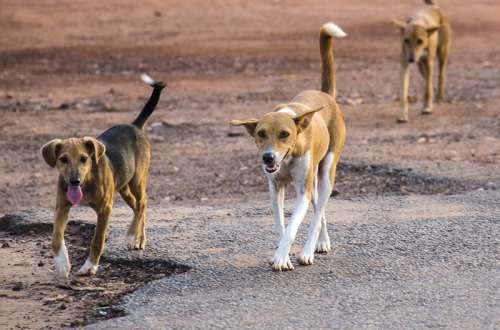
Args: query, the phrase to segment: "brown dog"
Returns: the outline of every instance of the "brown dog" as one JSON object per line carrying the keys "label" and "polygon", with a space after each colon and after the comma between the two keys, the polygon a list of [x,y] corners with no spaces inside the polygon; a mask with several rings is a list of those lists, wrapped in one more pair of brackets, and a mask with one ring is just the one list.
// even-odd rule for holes
{"label": "brown dog", "polygon": [[70,208],[77,204],[89,206],[97,213],[97,224],[91,244],[88,258],[78,272],[79,276],[95,274],[103,251],[107,227],[113,203],[114,194],[117,190],[134,212],[134,219],[127,233],[130,239],[129,249],[143,249],[145,244],[145,211],[147,199],[146,189],[151,153],[150,144],[143,129],[145,122],[155,109],[165,84],[161,82],[155,82],[146,75],[142,75],[142,80],[154,88],[151,96],[141,112],[131,125],[117,125],[107,130],[96,138],[90,137],[62,139],[54,139],[43,146],[41,150],[44,159],[49,166],[58,168],[59,174],[52,245],[56,269],[59,276],[68,277],[71,266],[64,240],[64,233]]}
{"label": "brown dog", "polygon": [[[291,102],[279,105],[273,111],[266,114],[260,119],[232,120],[231,125],[244,126],[253,138],[261,154],[264,172],[268,180],[276,229],[280,237],[279,244],[273,259],[272,268],[277,271],[294,269],[289,257],[289,252],[299,227],[307,212],[310,202],[314,207],[314,214],[310,224],[308,239],[304,248],[297,259],[301,265],[311,265],[314,260],[314,252],[328,252],[331,248],[325,215],[325,209],[335,183],[337,165],[344,147],[346,132],[343,116],[335,100],[335,68],[333,52],[333,38],[347,36],[335,23],[325,23],[321,29],[319,39],[322,64],[322,84],[321,91],[311,90],[301,92]],[[286,186],[292,182],[296,192],[296,200],[294,212],[286,228],[284,221],[284,191]]]}
{"label": "brown dog", "polygon": [[438,103],[442,102],[444,98],[445,72],[451,43],[451,37],[452,31],[448,19],[443,13],[441,9],[436,6],[432,0],[424,0],[428,6],[419,10],[405,22],[397,20],[393,20],[393,24],[401,30],[402,34],[401,71],[401,86],[400,101],[401,113],[397,121],[403,123],[408,122],[408,94],[410,74],[409,73],[409,64],[414,62],[418,64],[419,71],[425,80],[425,103],[421,114],[431,114],[433,110],[433,85],[432,81],[434,72],[434,63],[437,56],[439,63],[439,78],[437,100]]}

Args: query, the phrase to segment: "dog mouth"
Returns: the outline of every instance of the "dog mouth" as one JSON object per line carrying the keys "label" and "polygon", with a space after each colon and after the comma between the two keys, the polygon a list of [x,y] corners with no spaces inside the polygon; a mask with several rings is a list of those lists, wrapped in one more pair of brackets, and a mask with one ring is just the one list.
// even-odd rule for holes
{"label": "dog mouth", "polygon": [[280,168],[280,163],[278,163],[270,165],[265,165],[264,168],[265,171],[270,174],[277,172]]}
{"label": "dog mouth", "polygon": [[68,185],[66,196],[69,201],[74,205],[78,205],[81,201],[83,197],[83,193],[80,185],[70,185],[72,184]]}

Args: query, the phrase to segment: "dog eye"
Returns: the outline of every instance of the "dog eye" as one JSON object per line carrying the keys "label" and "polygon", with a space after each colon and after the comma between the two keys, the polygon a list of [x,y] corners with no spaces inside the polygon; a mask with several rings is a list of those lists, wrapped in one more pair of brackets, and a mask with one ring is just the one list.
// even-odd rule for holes
{"label": "dog eye", "polygon": [[85,156],[81,156],[80,158],[80,162],[83,163],[85,163],[87,161],[87,157]]}
{"label": "dog eye", "polygon": [[422,39],[418,39],[417,42],[419,45],[423,43],[423,40]]}
{"label": "dog eye", "polygon": [[404,38],[404,42],[407,44],[410,44],[410,39],[406,38],[405,40]]}
{"label": "dog eye", "polygon": [[282,139],[287,139],[285,138],[289,137],[290,133],[286,131],[281,131],[279,135],[279,138]]}
{"label": "dog eye", "polygon": [[64,164],[67,164],[68,162],[68,158],[64,156],[60,158],[59,157],[59,161]]}
{"label": "dog eye", "polygon": [[266,132],[263,130],[259,130],[261,131],[258,131],[257,135],[262,138],[265,138],[266,136]]}

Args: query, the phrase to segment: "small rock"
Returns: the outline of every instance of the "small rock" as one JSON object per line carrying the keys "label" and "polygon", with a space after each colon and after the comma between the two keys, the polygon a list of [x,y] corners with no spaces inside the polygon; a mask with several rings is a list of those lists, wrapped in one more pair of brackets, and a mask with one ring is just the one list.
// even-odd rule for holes
{"label": "small rock", "polygon": [[1,248],[9,248],[10,246],[8,242],[3,242],[1,246]]}
{"label": "small rock", "polygon": [[100,309],[96,311],[98,312],[97,313],[101,316],[106,316],[108,314],[107,311]]}
{"label": "small rock", "polygon": [[67,102],[62,102],[57,108],[57,109],[62,110],[66,110],[70,108],[70,104]]}
{"label": "small rock", "polygon": [[421,137],[417,139],[417,143],[419,144],[428,142],[427,141],[427,138],[425,137]]}
{"label": "small rock", "polygon": [[22,282],[18,282],[14,283],[14,284],[12,288],[13,291],[21,291],[23,288],[24,287]]}
{"label": "small rock", "polygon": [[39,267],[43,267],[45,265],[43,261],[39,261],[37,265]]}

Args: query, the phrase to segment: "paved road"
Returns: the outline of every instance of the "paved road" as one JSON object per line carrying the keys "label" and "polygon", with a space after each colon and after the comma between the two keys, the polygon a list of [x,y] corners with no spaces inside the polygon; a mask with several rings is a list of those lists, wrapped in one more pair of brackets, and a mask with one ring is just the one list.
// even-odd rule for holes
{"label": "paved road", "polygon": [[[124,305],[130,315],[89,326],[93,329],[128,328],[133,329],[160,328],[263,328],[402,329],[444,328],[451,329],[500,329],[500,191],[477,191],[459,196],[417,196],[335,200],[330,203],[327,213],[334,249],[333,253],[318,256],[314,265],[307,267],[297,266],[294,272],[273,273],[267,264],[274,241],[270,209],[266,202],[216,207],[150,209],[149,250],[146,255],[172,259],[193,266],[190,272],[153,282],[128,297]],[[124,206],[116,210],[108,254],[125,254],[121,240],[129,213]],[[306,230],[304,225],[298,241],[302,244]]]}

